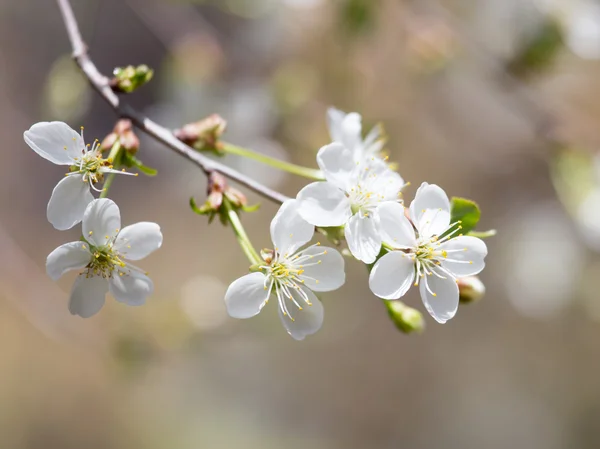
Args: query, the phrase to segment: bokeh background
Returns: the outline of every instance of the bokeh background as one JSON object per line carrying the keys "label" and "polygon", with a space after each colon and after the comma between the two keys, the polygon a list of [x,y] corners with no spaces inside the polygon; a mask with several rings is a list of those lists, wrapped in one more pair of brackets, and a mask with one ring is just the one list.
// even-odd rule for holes
{"label": "bokeh background", "polygon": [[[254,320],[238,321],[227,317],[222,299],[228,284],[247,271],[247,263],[228,230],[190,212],[188,197],[203,198],[206,183],[199,170],[144,136],[139,157],[159,170],[159,177],[117,178],[110,195],[121,207],[124,224],[146,219],[162,224],[165,246],[143,262],[155,281],[156,293],[142,308],[130,308],[109,300],[101,313],[88,321],[69,315],[66,302],[74,274],[55,284],[45,276],[45,256],[58,245],[79,238],[78,229],[58,233],[46,221],[44,207],[63,171],[34,154],[23,142],[22,132],[38,120],[64,120],[75,128],[85,124],[87,139],[106,136],[117,117],[90,89],[69,58],[69,46],[56,3],[43,0],[1,0],[0,5],[0,129],[2,139],[0,179],[0,448],[12,449],[309,448],[313,449],[414,448],[507,448],[549,449],[600,448],[600,256],[600,165],[594,158],[600,143],[600,5],[591,0],[96,0],[72,1],[94,61],[107,74],[116,66],[145,63],[156,69],[153,81],[127,98],[128,102],[172,129],[215,112],[228,119],[227,140],[310,167],[319,147],[329,142],[324,118],[328,105],[363,113],[365,128],[383,122],[390,139],[388,150],[411,185],[407,199],[422,181],[440,184],[452,195],[474,198],[484,211],[480,229],[497,228],[500,235],[487,241],[491,252],[482,278],[489,291],[480,303],[461,306],[457,317],[443,326],[428,318],[424,334],[405,336],[390,323],[384,305],[369,292],[365,268],[348,261],[348,282],[342,289],[325,297],[326,319],[323,330],[299,344],[286,335],[272,306]],[[232,156],[224,161],[292,197],[305,181]],[[257,247],[269,245],[268,225],[277,208],[263,200],[261,211],[242,217]],[[421,308],[417,293],[411,290],[406,303]]]}

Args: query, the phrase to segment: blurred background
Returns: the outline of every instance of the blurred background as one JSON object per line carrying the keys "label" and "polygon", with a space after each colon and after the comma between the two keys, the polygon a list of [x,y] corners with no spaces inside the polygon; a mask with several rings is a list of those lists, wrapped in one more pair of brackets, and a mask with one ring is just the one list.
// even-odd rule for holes
{"label": "blurred background", "polygon": [[[313,449],[394,448],[600,448],[600,158],[596,155],[600,144],[600,3],[590,0],[74,0],[75,12],[95,62],[107,75],[117,66],[146,63],[155,69],[155,79],[126,99],[150,117],[172,129],[215,112],[228,119],[227,140],[310,167],[319,147],[329,142],[324,115],[328,106],[362,113],[365,129],[381,121],[389,134],[389,153],[411,185],[406,199],[423,180],[442,185],[449,194],[475,199],[484,211],[480,229],[498,228],[500,235],[487,241],[491,252],[482,278],[489,292],[481,302],[461,307],[455,319],[442,326],[428,318],[425,334],[405,336],[394,327],[382,303],[369,292],[365,267],[349,261],[347,285],[324,298],[327,313],[323,330],[300,344],[286,335],[272,306],[254,320],[240,321],[228,318],[222,299],[228,284],[247,271],[247,262],[228,230],[190,212],[188,197],[203,198],[206,184],[199,170],[143,135],[139,157],[159,171],[159,177],[118,178],[110,193],[121,207],[124,225],[146,219],[162,224],[165,246],[143,262],[157,285],[155,295],[142,308],[130,308],[109,299],[100,314],[86,321],[68,314],[67,300],[74,273],[55,284],[45,274],[45,257],[57,245],[79,238],[79,228],[59,233],[46,221],[45,210],[51,191],[64,172],[36,155],[23,143],[22,132],[39,120],[63,120],[75,128],[84,124],[87,139],[102,138],[113,128],[117,116],[90,90],[69,57],[70,49],[56,3],[42,0],[0,1],[0,131],[3,138],[0,175],[0,447],[10,449],[309,448]],[[230,155],[224,161],[292,197],[306,182]],[[242,216],[257,247],[269,246],[268,225],[277,207],[264,201],[260,212]],[[422,310],[416,290],[409,292],[406,303]]]}

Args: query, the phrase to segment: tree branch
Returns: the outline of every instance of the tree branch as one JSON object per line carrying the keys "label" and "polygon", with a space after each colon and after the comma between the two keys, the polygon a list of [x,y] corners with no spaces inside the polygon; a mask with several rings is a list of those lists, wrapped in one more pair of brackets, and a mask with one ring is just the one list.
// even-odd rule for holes
{"label": "tree branch", "polygon": [[207,175],[211,172],[215,171],[232,180],[277,203],[282,203],[289,198],[271,189],[227,166],[208,158],[177,139],[170,130],[154,122],[125,103],[121,102],[119,97],[115,94],[109,85],[109,79],[99,71],[89,56],[69,0],[57,0],[64,22],[72,48],[72,56],[91,85],[100,95],[121,117],[128,118],[139,128],[159,142],[196,165]]}

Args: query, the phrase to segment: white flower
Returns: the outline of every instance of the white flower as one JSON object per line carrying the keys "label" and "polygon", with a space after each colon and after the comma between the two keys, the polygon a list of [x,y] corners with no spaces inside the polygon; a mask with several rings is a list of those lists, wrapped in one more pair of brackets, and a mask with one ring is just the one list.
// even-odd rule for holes
{"label": "white flower", "polygon": [[320,329],[323,321],[323,306],[313,292],[322,292],[336,290],[345,283],[344,260],[340,253],[334,249],[323,247],[318,243],[303,250],[298,250],[313,238],[314,227],[302,219],[297,210],[297,202],[293,199],[284,203],[271,223],[271,233],[274,249],[272,253],[264,255],[265,265],[260,268],[263,272],[255,272],[239,278],[230,285],[224,297],[229,315],[235,318],[249,318],[258,314],[272,295],[277,298],[280,318],[287,332],[296,340],[302,340]]}
{"label": "white flower", "polygon": [[[459,302],[458,278],[477,274],[483,270],[487,248],[484,242],[478,238],[462,235],[453,237],[461,228],[458,223],[450,223],[450,205],[447,195],[439,186],[422,183],[410,207],[411,222],[405,215],[403,205],[388,203],[380,207],[381,226],[385,243],[391,250],[376,262],[371,272],[369,282],[372,292],[383,299],[397,299],[404,295],[412,284],[420,286],[420,295],[427,310],[436,321],[444,323],[455,315]],[[416,228],[416,235],[412,222]]]}
{"label": "white flower", "polygon": [[99,142],[95,141],[91,148],[84,143],[83,132],[79,134],[63,122],[41,122],[33,125],[29,130],[24,132],[24,140],[36,153],[53,163],[59,165],[72,166],[74,171],[70,171],[55,187],[47,207],[47,217],[50,223],[58,230],[64,230],[69,229],[81,221],[87,206],[94,198],[90,192],[90,188],[100,192],[94,185],[102,181],[105,173],[124,173],[117,170],[112,169],[111,161],[103,159],[99,146]]}
{"label": "white flower", "polygon": [[381,134],[381,126],[375,126],[363,140],[362,133],[361,115],[355,112],[347,114],[335,108],[329,108],[327,112],[327,119],[330,136],[333,142],[337,142],[343,144],[352,154],[355,161],[361,161],[367,158],[377,157],[383,148],[385,140]]}
{"label": "white flower", "polygon": [[399,194],[405,184],[400,175],[389,169],[382,160],[375,158],[367,159],[361,162],[354,162],[350,151],[339,143],[332,143],[320,149],[316,159],[327,181],[309,184],[298,193],[299,211],[303,218],[313,225],[325,227],[345,226],[345,236],[351,253],[358,259],[366,263],[372,263],[376,258],[381,248],[381,239],[379,224],[378,206],[387,202],[399,202]]}
{"label": "white flower", "polygon": [[46,264],[47,273],[55,281],[68,271],[83,269],[73,285],[69,305],[69,309],[72,314],[87,318],[97,313],[103,306],[107,290],[111,293],[117,301],[132,305],[142,305],[147,297],[153,292],[153,284],[150,278],[140,269],[125,261],[142,259],[160,247],[163,239],[159,226],[155,223],[141,222],[121,229],[121,221],[119,207],[110,199],[98,199],[92,201],[85,210],[82,222],[83,235],[86,241],[71,242],[57,248],[48,256]]}

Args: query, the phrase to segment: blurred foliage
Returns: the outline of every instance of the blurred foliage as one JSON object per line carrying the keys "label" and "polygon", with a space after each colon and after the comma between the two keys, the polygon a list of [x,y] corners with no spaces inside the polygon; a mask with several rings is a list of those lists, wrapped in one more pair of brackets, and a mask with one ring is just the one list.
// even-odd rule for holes
{"label": "blurred foliage", "polygon": [[374,28],[376,21],[376,15],[380,5],[380,0],[342,0],[340,4],[340,10],[339,15],[341,22],[342,28],[351,35],[358,35],[370,31]]}
{"label": "blurred foliage", "polygon": [[87,112],[91,104],[91,91],[85,78],[81,73],[79,69],[73,62],[69,54],[59,57],[53,64],[47,77],[44,91],[42,113],[43,116],[49,119],[59,119],[65,121],[76,121],[81,119]]}
{"label": "blurred foliage", "polygon": [[577,149],[568,147],[563,147],[557,151],[551,161],[551,171],[552,181],[560,200],[570,213],[574,213],[582,202],[593,188],[595,184],[593,159],[591,155]]}
{"label": "blurred foliage", "polygon": [[522,77],[538,73],[550,67],[561,50],[564,44],[564,32],[560,23],[555,19],[548,16],[534,35],[530,37],[527,41],[522,43],[521,48],[507,66],[507,70],[511,73],[516,76]]}

